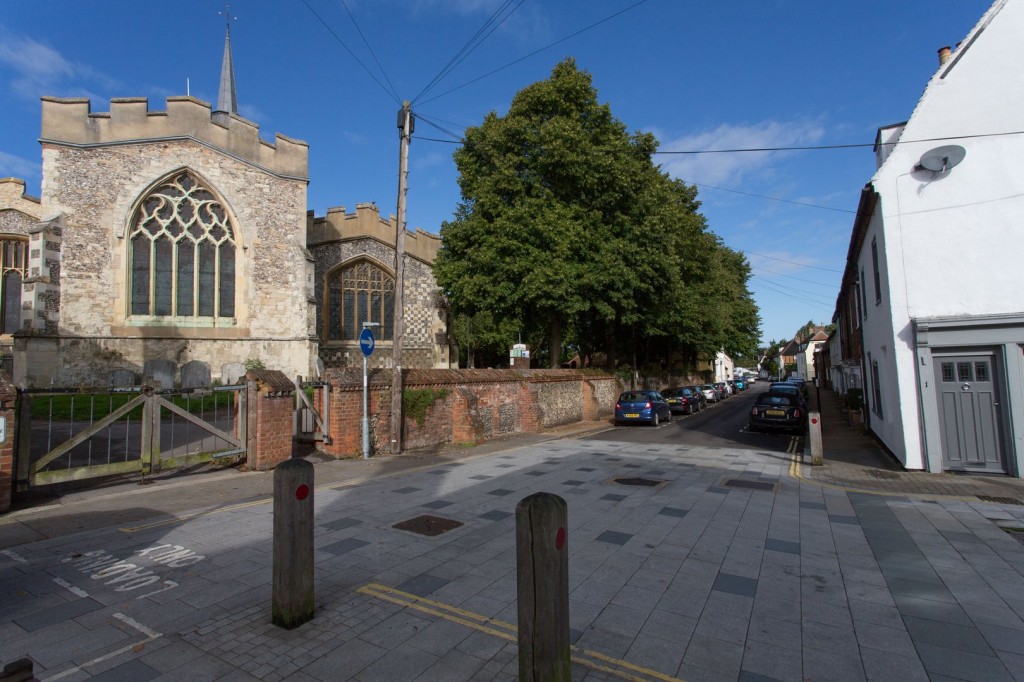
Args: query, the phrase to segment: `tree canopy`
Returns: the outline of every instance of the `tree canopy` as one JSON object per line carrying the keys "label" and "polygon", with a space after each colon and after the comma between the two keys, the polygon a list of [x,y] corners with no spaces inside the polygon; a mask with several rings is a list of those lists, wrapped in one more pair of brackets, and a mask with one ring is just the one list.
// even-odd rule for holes
{"label": "tree canopy", "polygon": [[[555,66],[549,78],[524,88],[515,96],[506,116],[491,111],[480,125],[466,130],[465,143],[454,154],[462,197],[453,218],[441,226],[442,246],[433,269],[456,319],[471,317],[480,338],[497,345],[505,335],[517,333],[554,367],[559,366],[563,347],[587,357],[603,351],[610,361],[619,356],[642,363],[687,361],[722,350],[752,355],[761,329],[758,311],[746,284],[751,270],[742,253],[727,248],[708,228],[699,208],[696,188],[669,177],[651,161],[658,142],[651,133],[631,132],[598,99],[590,75],[569,58]],[[518,339],[513,334],[504,348]]]}

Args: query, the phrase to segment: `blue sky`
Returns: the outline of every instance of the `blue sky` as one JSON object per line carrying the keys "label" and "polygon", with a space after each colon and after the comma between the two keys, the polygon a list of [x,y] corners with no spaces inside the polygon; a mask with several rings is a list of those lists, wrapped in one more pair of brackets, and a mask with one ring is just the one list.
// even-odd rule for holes
{"label": "blue sky", "polygon": [[[321,215],[330,207],[375,201],[384,215],[395,213],[398,154],[396,115],[402,99],[414,100],[419,119],[410,153],[408,226],[436,233],[460,200],[452,154],[452,139],[493,110],[503,115],[516,91],[547,76],[556,62],[570,55],[592,75],[599,97],[629,129],[655,132],[664,151],[870,144],[878,127],[907,120],[938,63],[937,49],[961,41],[989,6],[989,0],[919,0],[839,2],[800,0],[739,0],[729,3],[671,0],[511,0],[505,20],[441,81],[420,94],[505,1],[491,0],[233,0],[232,43],[240,114],[258,123],[266,140],[278,132],[310,143],[309,207]],[[224,37],[224,1],[178,0],[174,3],[132,0],[7,0],[0,24],[0,176],[24,177],[33,196],[40,192],[40,96],[91,97],[93,112],[108,111],[110,97],[147,96],[151,110],[163,110],[165,97],[187,93],[215,103]],[[697,185],[708,225],[731,247],[746,252],[754,268],[751,287],[762,313],[764,338],[789,338],[806,320],[830,321],[860,190],[874,172],[874,153],[868,147],[830,150],[656,156],[666,172]]]}

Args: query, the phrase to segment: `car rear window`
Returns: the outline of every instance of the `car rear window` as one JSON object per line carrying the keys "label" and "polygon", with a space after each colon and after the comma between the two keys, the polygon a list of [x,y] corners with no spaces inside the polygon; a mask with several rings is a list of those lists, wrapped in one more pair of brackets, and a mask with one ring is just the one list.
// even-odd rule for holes
{"label": "car rear window", "polygon": [[648,394],[640,392],[627,392],[620,395],[619,400],[621,402],[645,402],[651,399]]}
{"label": "car rear window", "polygon": [[793,396],[780,394],[766,393],[758,396],[756,403],[758,405],[783,406],[787,407],[796,405],[797,403],[796,398]]}

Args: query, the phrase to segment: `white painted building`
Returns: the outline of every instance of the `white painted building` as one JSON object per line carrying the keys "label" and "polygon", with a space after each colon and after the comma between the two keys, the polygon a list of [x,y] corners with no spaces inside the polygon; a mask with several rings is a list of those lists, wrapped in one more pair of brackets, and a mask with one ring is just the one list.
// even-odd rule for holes
{"label": "white painted building", "polygon": [[880,129],[876,142],[877,172],[862,192],[847,264],[847,295],[858,298],[857,316],[863,344],[862,366],[868,426],[908,469],[1001,472],[1020,477],[1024,468],[1024,133],[1024,74],[1021,70],[1021,38],[1024,34],[1024,1],[997,0],[955,50],[940,50],[940,64],[907,122]]}

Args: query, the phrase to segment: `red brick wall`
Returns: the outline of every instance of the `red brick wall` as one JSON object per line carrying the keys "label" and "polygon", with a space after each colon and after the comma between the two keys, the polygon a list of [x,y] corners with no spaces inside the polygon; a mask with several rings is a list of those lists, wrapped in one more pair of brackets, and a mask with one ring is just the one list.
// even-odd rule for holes
{"label": "red brick wall", "polygon": [[0,381],[0,417],[6,418],[6,438],[0,446],[0,513],[10,509],[15,475],[14,469],[15,419],[16,390],[5,376]]}
{"label": "red brick wall", "polygon": [[249,421],[247,427],[248,447],[247,463],[250,468],[256,470],[269,470],[292,456],[294,407],[294,385],[281,372],[263,370],[247,373]]}
{"label": "red brick wall", "polygon": [[[587,421],[611,417],[618,386],[614,377],[593,376],[565,370],[408,370],[404,382],[405,390],[431,389],[444,391],[445,395],[430,407],[422,425],[407,417],[404,421],[403,450],[411,450],[446,444],[478,444],[506,434],[541,432],[554,415],[577,414]],[[333,443],[323,446],[324,453],[337,457],[360,457],[362,453],[362,371],[330,370],[325,378],[332,384],[330,430]],[[371,455],[390,452],[391,375],[388,370],[373,370],[368,382],[371,447]]]}

